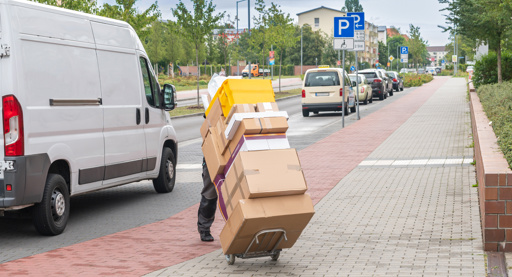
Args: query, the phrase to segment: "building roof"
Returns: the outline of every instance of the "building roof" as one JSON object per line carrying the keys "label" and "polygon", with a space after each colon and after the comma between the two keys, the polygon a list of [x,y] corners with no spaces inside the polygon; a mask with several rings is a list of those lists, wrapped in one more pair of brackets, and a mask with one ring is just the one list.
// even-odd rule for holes
{"label": "building roof", "polygon": [[334,11],[342,13],[345,13],[340,10],[335,9],[323,6],[320,6],[320,7],[313,9],[302,12],[295,14],[298,16],[302,14],[311,12],[317,10],[321,9],[325,9]]}
{"label": "building roof", "polygon": [[386,29],[386,26],[378,26],[378,32],[382,32],[386,31],[387,27]]}
{"label": "building roof", "polygon": [[428,46],[426,47],[428,52],[446,52],[446,47],[444,46]]}

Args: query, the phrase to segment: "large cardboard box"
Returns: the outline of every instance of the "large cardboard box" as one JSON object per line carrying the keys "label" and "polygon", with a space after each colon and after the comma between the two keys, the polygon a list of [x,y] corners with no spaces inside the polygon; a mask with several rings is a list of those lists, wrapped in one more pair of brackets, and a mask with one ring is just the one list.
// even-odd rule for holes
{"label": "large cardboard box", "polygon": [[[225,185],[231,196],[235,195],[236,190],[240,190],[239,195],[245,199],[259,198],[277,196],[303,194],[307,191],[307,187],[303,173],[297,153],[295,149],[284,149],[280,150],[267,150],[261,151],[239,152],[226,175]],[[241,199],[232,198],[232,201],[237,202]]]}
{"label": "large cardboard box", "polygon": [[217,99],[216,98],[214,102],[210,104],[209,109],[210,109],[208,114],[205,119],[205,120],[200,128],[200,132],[202,137],[204,141],[208,132],[209,127],[215,127],[218,121],[221,120],[225,120],[224,116],[222,114],[222,107],[219,100]]}
{"label": "large cardboard box", "polygon": [[263,134],[270,133],[284,133],[287,131],[288,127],[287,119],[284,117],[273,117],[269,118],[260,118],[260,123],[262,127],[261,133]]}
{"label": "large cardboard box", "polygon": [[226,124],[228,124],[233,114],[238,113],[251,113],[255,112],[255,108],[254,104],[234,104],[231,109],[227,117],[226,118]]}
{"label": "large cardboard box", "polygon": [[218,134],[216,134],[216,128],[210,128],[208,133],[203,143],[202,147],[202,151],[207,165],[208,171],[212,181],[219,174],[223,172],[228,159],[226,155],[222,155],[222,154],[218,146],[218,142],[215,140],[218,138]]}
{"label": "large cardboard box", "polygon": [[[244,253],[249,246],[255,234],[262,230],[281,229],[286,231],[287,241],[283,240],[276,249],[283,249],[292,247],[314,214],[314,208],[310,196],[307,194],[298,195],[274,197],[241,200],[236,206],[227,221],[220,235],[220,240],[224,254],[237,254]],[[276,242],[277,238],[271,240],[272,236],[268,235],[264,240],[264,236],[259,237],[260,244],[254,243],[248,252],[262,251],[271,250],[275,245],[267,242]]]}
{"label": "large cardboard box", "polygon": [[256,104],[256,112],[260,112],[279,111],[279,110],[278,106],[276,102],[262,102]]}

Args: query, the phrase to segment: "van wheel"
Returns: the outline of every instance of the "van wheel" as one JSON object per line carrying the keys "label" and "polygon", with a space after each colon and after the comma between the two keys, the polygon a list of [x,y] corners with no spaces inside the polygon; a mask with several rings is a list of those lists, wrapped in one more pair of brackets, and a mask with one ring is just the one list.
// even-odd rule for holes
{"label": "van wheel", "polygon": [[155,191],[159,193],[168,193],[172,191],[174,187],[176,179],[176,173],[175,175],[176,167],[175,158],[173,153],[171,149],[167,147],[164,147],[162,155],[159,173],[158,177],[155,179],[153,179],[153,183]]}
{"label": "van wheel", "polygon": [[350,108],[351,113],[355,113],[356,111],[356,105],[354,105],[354,106]]}
{"label": "van wheel", "polygon": [[309,111],[305,110],[302,110],[303,117],[309,117]]}
{"label": "van wheel", "polygon": [[68,187],[63,177],[58,174],[49,174],[47,178],[43,195],[42,201],[34,206],[32,215],[33,217],[33,223],[37,231],[42,235],[51,236],[61,234],[65,229],[69,217],[70,205],[69,192]]}

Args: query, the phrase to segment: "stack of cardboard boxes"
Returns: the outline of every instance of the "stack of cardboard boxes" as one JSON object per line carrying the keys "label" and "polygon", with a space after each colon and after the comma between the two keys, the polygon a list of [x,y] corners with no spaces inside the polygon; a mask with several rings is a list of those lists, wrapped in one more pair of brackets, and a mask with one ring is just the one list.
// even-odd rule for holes
{"label": "stack of cardboard boxes", "polygon": [[[211,179],[214,181],[219,196],[218,204],[226,223],[221,233],[220,238],[224,254],[240,254],[246,251],[256,233],[271,229],[282,229],[286,231],[286,239],[279,243],[278,249],[289,248],[294,244],[314,214],[312,202],[309,195],[305,194],[307,187],[296,150],[291,148],[286,137],[288,114],[278,110],[270,80],[250,80],[226,79],[211,101],[206,112],[206,118],[200,130],[203,140],[202,149]],[[252,245],[248,252],[271,250],[277,242],[277,237],[269,237],[267,241]]]}

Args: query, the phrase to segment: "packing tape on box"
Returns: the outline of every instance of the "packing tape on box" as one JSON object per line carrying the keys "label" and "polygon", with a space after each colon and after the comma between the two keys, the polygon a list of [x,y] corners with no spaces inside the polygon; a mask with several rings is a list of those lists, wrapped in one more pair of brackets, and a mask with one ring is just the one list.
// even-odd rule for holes
{"label": "packing tape on box", "polygon": [[302,169],[300,165],[288,164],[287,167],[290,170],[301,171]]}
{"label": "packing tape on box", "polygon": [[245,169],[247,170],[243,170],[243,172],[245,176],[254,175],[260,174],[260,171],[257,169]]}

